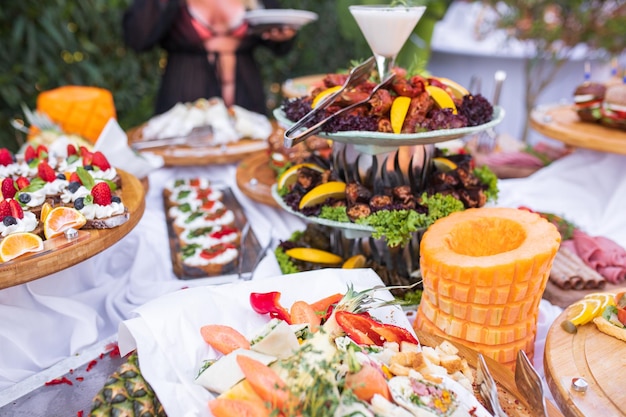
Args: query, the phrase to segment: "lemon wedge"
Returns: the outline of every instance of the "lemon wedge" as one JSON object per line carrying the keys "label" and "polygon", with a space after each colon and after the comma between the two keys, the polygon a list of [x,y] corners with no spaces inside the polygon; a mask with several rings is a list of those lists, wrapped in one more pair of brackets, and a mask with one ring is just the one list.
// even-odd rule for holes
{"label": "lemon wedge", "polygon": [[613,294],[607,293],[590,293],[585,296],[584,299],[596,299],[600,300],[601,305],[600,306],[600,310],[601,312],[605,309],[604,308],[610,305],[612,306],[616,305],[615,297]]}
{"label": "lemon wedge", "polygon": [[317,205],[322,203],[329,198],[345,198],[345,193],[346,185],[344,182],[336,181],[330,181],[319,185],[311,190],[303,196],[299,204],[300,209]]}
{"label": "lemon wedge", "polygon": [[437,170],[443,172],[448,172],[456,169],[457,167],[456,163],[455,163],[449,159],[444,157],[436,157],[432,159],[434,164]]}
{"label": "lemon wedge", "polygon": [[280,190],[287,186],[291,185],[295,182],[297,178],[298,172],[301,168],[305,167],[316,170],[323,173],[324,169],[316,164],[310,163],[303,163],[294,165],[283,172],[277,180],[277,189]]}
{"label": "lemon wedge", "polygon": [[452,98],[446,91],[439,87],[431,85],[427,85],[425,88],[429,94],[440,108],[452,108],[453,114],[457,114],[457,109]]}
{"label": "lemon wedge", "polygon": [[321,91],[321,92],[316,95],[312,102],[311,108],[315,108],[327,97],[341,89],[343,87],[338,85],[339,86],[334,86]]}
{"label": "lemon wedge", "polygon": [[411,102],[411,98],[404,96],[399,96],[394,99],[391,107],[390,114],[390,120],[393,132],[398,135],[401,131]]}
{"label": "lemon wedge", "polygon": [[583,298],[583,299],[570,305],[567,310],[567,317],[569,321],[578,326],[586,324],[592,320],[602,312],[601,306],[603,301],[595,298]]}
{"label": "lemon wedge", "polygon": [[301,247],[299,248],[294,248],[286,250],[285,254],[290,257],[299,260],[312,263],[323,264],[336,265],[341,263],[343,259],[339,256],[330,252],[318,249]]}
{"label": "lemon wedge", "polygon": [[435,77],[437,80],[446,86],[449,87],[455,97],[461,99],[465,96],[471,93],[464,87],[458,83],[450,79],[443,77]]}
{"label": "lemon wedge", "polygon": [[366,264],[367,260],[365,256],[361,254],[357,254],[349,258],[343,263],[342,268],[345,269],[350,269],[363,268]]}

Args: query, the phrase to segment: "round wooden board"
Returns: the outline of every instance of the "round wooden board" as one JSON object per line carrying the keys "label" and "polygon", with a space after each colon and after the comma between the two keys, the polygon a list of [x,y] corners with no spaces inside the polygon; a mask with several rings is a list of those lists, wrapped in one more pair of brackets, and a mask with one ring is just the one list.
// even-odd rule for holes
{"label": "round wooden board", "polygon": [[[115,228],[102,230],[80,230],[78,239],[72,242],[67,242],[63,236],[46,242],[45,252],[37,254],[27,255],[5,263],[0,263],[0,289],[17,285],[32,281],[62,270],[79,263],[101,252],[116,243],[129,233],[137,224],[142,217],[145,207],[145,189],[141,182],[131,174],[118,170],[122,180],[122,201],[129,211],[129,219],[123,224]],[[54,249],[50,245],[60,241]]]}
{"label": "round wooden board", "polygon": [[[164,161],[164,166],[190,166],[212,164],[227,164],[237,162],[250,155],[267,149],[268,145],[267,141],[262,140],[242,139],[236,142],[221,146],[205,147],[173,146],[168,146],[143,150],[140,152],[149,152],[162,157]],[[127,133],[129,144],[141,140],[143,125],[138,127],[130,129]]]}
{"label": "round wooden board", "polygon": [[275,171],[270,168],[269,164],[270,158],[267,152],[259,152],[246,158],[239,163],[236,170],[236,181],[239,188],[245,195],[256,201],[274,207],[281,208],[272,196],[271,187],[276,181],[276,176]]}
{"label": "round wooden board", "polygon": [[[547,381],[555,400],[567,417],[603,416],[620,417],[626,416],[626,393],[624,389],[626,362],[626,342],[620,340],[600,332],[593,323],[580,326],[576,334],[566,333],[559,324],[567,317],[564,311],[555,321],[547,334],[544,357],[544,369]],[[583,377],[590,384],[586,393],[580,393],[571,389],[571,380],[576,377]]]}
{"label": "round wooden board", "polygon": [[[498,386],[499,400],[501,405],[508,417],[537,417],[531,415],[526,402],[524,395],[520,394],[516,387],[514,375],[511,370],[488,357],[484,357],[489,369]],[[475,371],[478,361],[478,353],[474,350],[463,345],[448,341],[458,348],[459,352],[459,356],[467,360],[470,367]],[[416,330],[416,334],[420,343],[424,346],[434,347],[442,343],[446,339],[423,331]],[[548,413],[548,417],[563,417],[563,414],[548,400],[546,400]]]}
{"label": "round wooden board", "polygon": [[530,117],[530,126],[538,132],[546,136],[562,142],[571,146],[590,149],[598,151],[615,153],[626,154],[626,131],[610,128],[597,124],[580,121],[577,114],[571,105],[555,105],[533,110]]}

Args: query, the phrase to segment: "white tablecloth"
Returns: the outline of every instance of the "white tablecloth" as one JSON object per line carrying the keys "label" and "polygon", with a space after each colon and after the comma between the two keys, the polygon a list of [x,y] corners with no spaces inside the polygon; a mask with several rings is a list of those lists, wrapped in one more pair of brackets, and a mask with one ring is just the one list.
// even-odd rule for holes
{"label": "white tablecloth", "polygon": [[[235,182],[235,165],[222,166],[173,168],[162,169],[151,174],[144,216],[134,230],[118,243],[101,253],[71,268],[29,283],[0,290],[0,406],[6,389],[102,341],[115,337],[120,322],[131,317],[135,308],[161,295],[186,286],[207,285],[212,279],[178,280],[172,271],[161,193],[166,180],[172,178],[202,176],[230,185],[241,204],[261,244],[268,242],[270,234],[279,239],[287,239],[294,230],[302,229],[304,224],[295,216],[255,202],[240,193]],[[498,205],[516,207],[520,205],[564,215],[589,233],[607,236],[626,247],[626,156],[578,151],[525,179],[501,181]],[[544,300],[541,304],[535,358],[542,358],[544,337],[549,327],[561,310]],[[258,267],[255,279],[281,274],[271,252]],[[535,360],[540,372],[543,362]]]}

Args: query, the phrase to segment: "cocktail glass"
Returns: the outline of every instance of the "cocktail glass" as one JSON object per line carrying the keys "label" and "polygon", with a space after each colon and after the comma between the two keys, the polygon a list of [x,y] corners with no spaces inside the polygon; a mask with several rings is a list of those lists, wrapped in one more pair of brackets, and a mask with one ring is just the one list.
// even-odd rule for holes
{"label": "cocktail glass", "polygon": [[384,79],[391,71],[397,55],[412,32],[425,11],[426,6],[401,6],[379,5],[351,5],[349,9],[364,36],[376,59],[380,80]]}

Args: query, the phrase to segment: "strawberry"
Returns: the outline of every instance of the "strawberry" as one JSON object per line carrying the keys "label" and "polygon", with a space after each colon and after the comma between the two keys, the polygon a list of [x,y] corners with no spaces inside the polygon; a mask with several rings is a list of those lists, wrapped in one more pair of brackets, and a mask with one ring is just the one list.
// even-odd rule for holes
{"label": "strawberry", "polygon": [[24,153],[24,159],[27,163],[31,161],[32,160],[37,158],[37,154],[35,150],[32,146],[33,145],[28,145]]}
{"label": "strawberry", "polygon": [[1,189],[2,195],[4,199],[13,198],[14,198],[15,195],[17,191],[14,182],[12,178],[5,178],[2,180]]}
{"label": "strawberry", "polygon": [[7,166],[13,163],[13,157],[9,150],[5,148],[1,148],[0,151],[0,165],[5,166]]}
{"label": "strawberry", "polygon": [[38,176],[43,180],[47,182],[53,182],[56,178],[56,174],[53,169],[46,161],[41,161],[38,166]]}
{"label": "strawberry", "polygon": [[22,190],[31,184],[28,178],[21,176],[16,179],[17,187],[18,190]]}
{"label": "strawberry", "polygon": [[93,154],[93,153],[83,146],[81,146],[80,149],[80,154],[83,160],[83,166],[87,166],[92,164]]}
{"label": "strawberry", "polygon": [[105,182],[100,182],[95,185],[91,190],[91,194],[93,197],[93,202],[98,205],[105,206],[110,205],[112,197],[110,186]]}
{"label": "strawberry", "polygon": [[67,156],[70,156],[78,154],[78,150],[76,148],[73,144],[68,144],[67,147]]}
{"label": "strawberry", "polygon": [[36,149],[36,154],[39,159],[46,159],[48,155],[48,150],[46,146],[44,145],[38,145]]}
{"label": "strawberry", "polygon": [[9,205],[9,200],[1,200],[0,203],[0,221],[1,221],[7,216],[11,216],[11,209]]}
{"label": "strawberry", "polygon": [[23,219],[24,217],[23,209],[22,208],[18,201],[14,199],[9,199],[8,202],[11,213],[12,216],[17,219]]}
{"label": "strawberry", "polygon": [[104,171],[111,168],[111,167],[106,157],[102,152],[98,151],[95,151],[92,156],[92,160],[91,164],[92,166],[100,168],[100,170]]}
{"label": "strawberry", "polygon": [[72,172],[70,175],[69,182],[77,182],[81,184],[82,184],[82,181],[81,181],[79,176],[78,176],[77,172]]}

